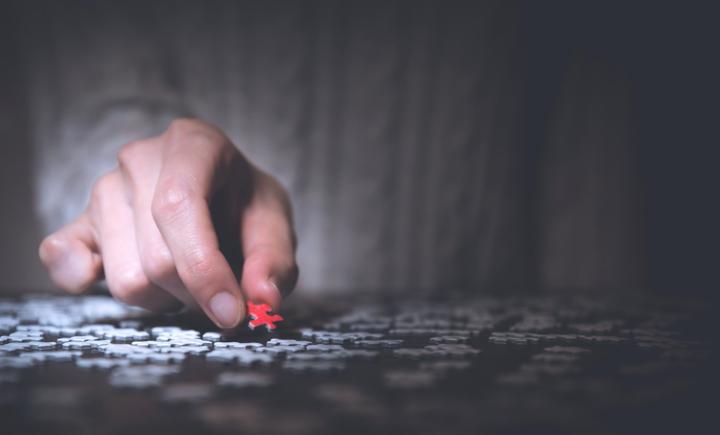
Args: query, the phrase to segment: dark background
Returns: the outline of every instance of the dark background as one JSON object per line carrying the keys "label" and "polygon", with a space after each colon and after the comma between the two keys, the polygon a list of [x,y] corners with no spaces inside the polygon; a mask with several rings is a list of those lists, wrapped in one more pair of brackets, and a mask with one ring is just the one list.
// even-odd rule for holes
{"label": "dark background", "polygon": [[[643,226],[650,289],[677,294],[704,292],[714,293],[717,287],[717,225],[718,219],[717,194],[717,115],[717,25],[713,23],[714,9],[702,2],[612,2],[528,2],[529,23],[534,43],[531,55],[539,81],[552,81],[558,71],[544,67],[547,58],[555,58],[560,66],[578,53],[609,57],[621,65],[631,79],[631,107],[635,136],[635,145],[639,157],[638,178],[641,187],[643,207]],[[552,99],[553,90],[538,90],[536,113],[542,113]],[[534,128],[543,129],[541,121]]]}
{"label": "dark background", "polygon": [[[621,110],[626,141],[615,151],[630,163],[622,178],[609,181],[599,176],[599,186],[588,194],[613,195],[617,192],[634,192],[626,197],[633,211],[631,218],[610,224],[596,223],[610,234],[630,234],[628,270],[618,272],[621,278],[614,282],[663,293],[706,295],[714,294],[716,279],[717,168],[717,95],[716,90],[717,26],[712,8],[690,3],[557,1],[553,2],[506,2],[512,32],[524,43],[508,46],[524,73],[523,113],[516,125],[504,127],[517,130],[523,143],[521,161],[525,220],[518,224],[518,231],[528,235],[522,249],[527,256],[522,282],[528,287],[542,287],[547,233],[555,220],[553,202],[546,200],[554,174],[566,173],[580,161],[594,167],[603,164],[591,154],[602,147],[602,136],[613,134],[618,125],[611,122],[602,130],[602,117]],[[44,2],[3,2],[0,17],[0,49],[2,64],[0,71],[0,178],[0,242],[0,287],[11,290],[48,285],[36,258],[36,249],[43,232],[33,204],[36,151],[30,140],[34,122],[28,103],[27,42],[37,30],[18,17],[29,8],[45,8]],[[612,94],[615,106],[585,118],[599,121],[584,140],[601,144],[596,147],[574,147],[556,139],[580,129],[571,116],[563,118],[563,113],[573,113],[572,102],[595,97],[599,94]],[[479,6],[470,2],[423,2],[424,7],[452,10],[450,17],[472,14]],[[392,9],[395,14],[418,7],[415,2],[346,2],[359,9]],[[593,78],[580,87],[569,86],[573,99],[565,96],[573,68],[578,68]],[[560,241],[553,244],[553,255],[569,258],[587,253],[573,252]],[[604,77],[623,76],[623,90],[602,86]],[[316,11],[331,6],[319,1],[306,3]],[[347,23],[355,20],[353,13],[340,13]],[[81,10],[83,2],[64,2]],[[615,184],[604,190],[605,182]]]}

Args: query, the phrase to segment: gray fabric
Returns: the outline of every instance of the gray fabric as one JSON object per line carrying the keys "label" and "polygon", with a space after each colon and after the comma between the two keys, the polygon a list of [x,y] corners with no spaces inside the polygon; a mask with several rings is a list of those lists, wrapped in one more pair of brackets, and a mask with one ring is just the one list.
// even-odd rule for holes
{"label": "gray fabric", "polygon": [[[115,152],[125,142],[162,131],[173,116],[191,114],[218,124],[248,156],[281,180],[293,197],[299,237],[300,286],[310,291],[367,289],[482,288],[629,286],[641,283],[637,235],[633,230],[638,208],[633,192],[625,187],[632,182],[633,160],[629,146],[630,132],[622,110],[622,77],[580,69],[571,74],[542,159],[534,159],[528,152],[525,124],[528,74],[524,54],[528,43],[517,29],[522,14],[506,2],[489,2],[480,7],[459,3],[441,7],[439,2],[225,2],[170,2],[88,2],[52,3],[41,8],[20,8],[24,23],[35,30],[24,36],[30,119],[37,159],[36,205],[47,230],[56,228],[82,209],[93,179],[113,166]],[[608,90],[585,94],[602,83]]]}

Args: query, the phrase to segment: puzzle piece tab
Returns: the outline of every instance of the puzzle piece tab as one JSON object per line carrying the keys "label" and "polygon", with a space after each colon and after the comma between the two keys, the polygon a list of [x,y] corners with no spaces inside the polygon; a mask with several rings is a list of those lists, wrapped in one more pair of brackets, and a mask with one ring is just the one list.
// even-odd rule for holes
{"label": "puzzle piece tab", "polygon": [[264,326],[269,331],[273,331],[276,327],[275,322],[284,321],[283,317],[277,314],[270,314],[273,308],[267,304],[258,304],[248,301],[247,304],[247,308],[248,314],[251,320],[247,323],[251,331],[260,326]]}

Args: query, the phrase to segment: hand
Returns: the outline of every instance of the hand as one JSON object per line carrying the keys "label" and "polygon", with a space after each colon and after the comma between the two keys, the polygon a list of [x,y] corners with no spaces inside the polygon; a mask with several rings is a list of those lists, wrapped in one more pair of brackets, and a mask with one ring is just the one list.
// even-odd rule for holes
{"label": "hand", "polygon": [[60,287],[72,293],[81,293],[104,275],[113,296],[121,301],[155,311],[168,311],[185,305],[199,307],[221,328],[234,328],[245,316],[245,299],[268,303],[276,310],[283,296],[295,286],[298,274],[294,253],[295,241],[288,195],[274,178],[252,165],[216,127],[197,120],[181,119],[173,122],[162,135],[124,145],[118,154],[118,167],[99,178],[94,186],[88,207],[76,220],[46,238],[39,247],[39,254],[53,281]]}

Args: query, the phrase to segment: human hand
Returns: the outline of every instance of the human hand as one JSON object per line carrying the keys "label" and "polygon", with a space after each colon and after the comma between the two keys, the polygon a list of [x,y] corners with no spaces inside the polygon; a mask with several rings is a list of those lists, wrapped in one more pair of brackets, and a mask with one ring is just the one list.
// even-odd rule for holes
{"label": "human hand", "polygon": [[118,167],[99,178],[93,188],[88,207],[77,219],[44,239],[39,248],[39,254],[54,283],[69,292],[80,293],[104,276],[112,295],[120,301],[155,311],[166,311],[179,308],[183,305],[200,308],[221,328],[233,328],[245,317],[245,299],[269,303],[276,311],[281,300],[296,284],[298,273],[295,257],[295,236],[292,224],[291,207],[287,193],[273,177],[257,168],[243,156],[219,129],[202,121],[179,118],[160,136],[132,142],[122,147],[118,154]]}

